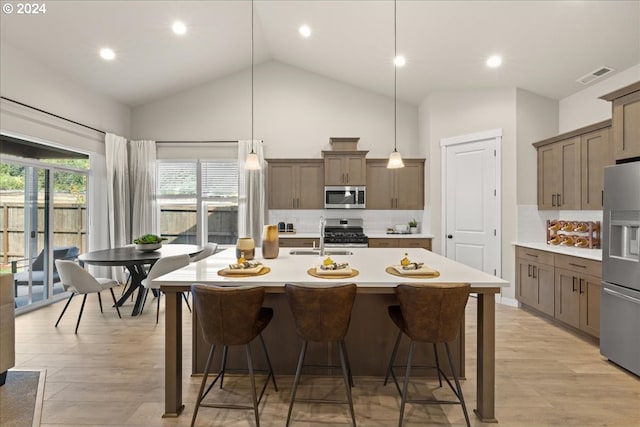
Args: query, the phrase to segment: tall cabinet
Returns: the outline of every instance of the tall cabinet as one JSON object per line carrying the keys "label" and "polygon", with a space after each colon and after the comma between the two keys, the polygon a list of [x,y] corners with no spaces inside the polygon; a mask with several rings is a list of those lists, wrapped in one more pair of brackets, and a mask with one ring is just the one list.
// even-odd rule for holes
{"label": "tall cabinet", "polygon": [[622,160],[636,158],[640,157],[640,81],[606,95],[600,98],[612,102],[613,139],[615,155],[615,160]]}
{"label": "tall cabinet", "polygon": [[393,169],[386,168],[388,159],[367,159],[366,168],[367,197],[366,204],[367,209],[396,209],[419,210],[424,209],[424,159],[404,159],[405,168]]}
{"label": "tall cabinet", "polygon": [[324,162],[320,159],[268,159],[268,209],[319,209],[323,208]]}

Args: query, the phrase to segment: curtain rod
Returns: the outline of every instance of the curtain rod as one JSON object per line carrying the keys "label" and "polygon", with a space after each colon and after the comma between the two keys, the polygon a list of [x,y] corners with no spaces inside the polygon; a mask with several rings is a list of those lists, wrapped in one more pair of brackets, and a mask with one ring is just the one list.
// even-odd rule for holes
{"label": "curtain rod", "polygon": [[[165,141],[156,141],[156,143],[164,144],[177,143],[185,143],[183,144],[192,143],[237,143],[240,141],[236,140],[167,140]],[[258,140],[257,142],[263,142],[262,140]]]}
{"label": "curtain rod", "polygon": [[21,102],[4,96],[1,96],[0,98],[14,103],[24,107],[30,108],[31,109],[51,116],[74,124],[103,134],[107,132],[78,122],[61,116],[44,110],[27,104]]}

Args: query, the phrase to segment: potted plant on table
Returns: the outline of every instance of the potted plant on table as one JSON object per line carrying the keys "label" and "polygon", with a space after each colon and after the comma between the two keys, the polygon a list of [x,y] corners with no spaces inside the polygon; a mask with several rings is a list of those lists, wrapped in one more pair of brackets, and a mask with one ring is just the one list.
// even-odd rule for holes
{"label": "potted plant on table", "polygon": [[418,222],[417,222],[414,217],[412,220],[410,220],[408,224],[410,229],[410,233],[412,234],[416,234],[418,231]]}
{"label": "potted plant on table", "polygon": [[157,235],[153,234],[146,234],[136,239],[132,242],[136,245],[136,249],[145,252],[158,250],[162,245],[162,241],[167,239]]}

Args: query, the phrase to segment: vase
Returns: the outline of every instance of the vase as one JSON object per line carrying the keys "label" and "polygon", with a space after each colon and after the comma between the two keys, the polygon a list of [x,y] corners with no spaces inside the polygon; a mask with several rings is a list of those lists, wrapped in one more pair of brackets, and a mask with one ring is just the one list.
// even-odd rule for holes
{"label": "vase", "polygon": [[252,237],[242,237],[238,239],[236,247],[236,258],[240,258],[242,257],[246,260],[253,260],[255,255],[255,243]]}
{"label": "vase", "polygon": [[265,259],[273,259],[278,257],[279,251],[279,234],[277,225],[265,225],[263,229],[262,242],[262,254]]}

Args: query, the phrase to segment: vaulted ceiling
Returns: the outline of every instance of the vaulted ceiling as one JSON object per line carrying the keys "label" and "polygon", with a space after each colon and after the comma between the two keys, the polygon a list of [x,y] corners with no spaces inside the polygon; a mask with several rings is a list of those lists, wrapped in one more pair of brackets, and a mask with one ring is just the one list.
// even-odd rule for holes
{"label": "vaulted ceiling", "polygon": [[[397,4],[397,50],[407,58],[407,66],[398,69],[398,98],[417,105],[431,92],[480,88],[519,87],[550,98],[560,99],[585,88],[575,80],[601,66],[607,66],[619,71],[640,63],[640,1],[439,1],[399,0]],[[0,14],[1,40],[46,66],[70,77],[80,84],[133,107],[246,69],[251,63],[251,1],[64,1],[48,0],[45,13],[30,15],[4,12]],[[388,96],[393,95],[394,3],[388,0],[339,1],[335,0],[295,1],[256,0],[255,5],[255,64],[274,60]],[[497,69],[488,69],[484,63],[490,54],[502,54],[503,66]],[[98,56],[99,49],[109,45],[116,53],[116,59],[107,63]],[[177,36],[170,31],[174,19],[184,22],[188,29],[185,35]],[[313,34],[306,39],[297,34],[300,24],[310,25]]]}

